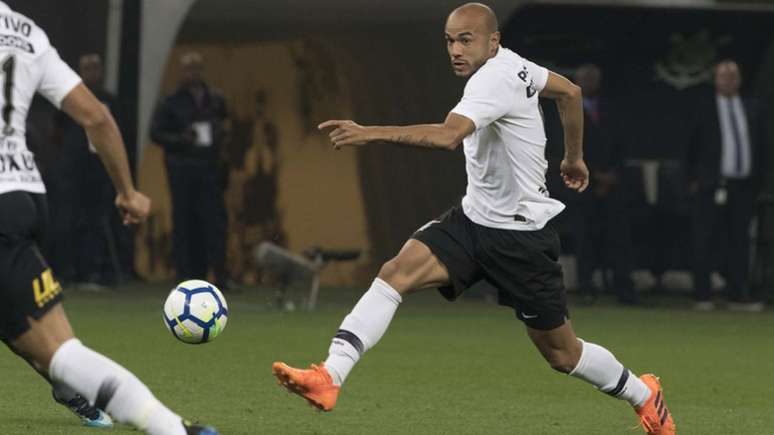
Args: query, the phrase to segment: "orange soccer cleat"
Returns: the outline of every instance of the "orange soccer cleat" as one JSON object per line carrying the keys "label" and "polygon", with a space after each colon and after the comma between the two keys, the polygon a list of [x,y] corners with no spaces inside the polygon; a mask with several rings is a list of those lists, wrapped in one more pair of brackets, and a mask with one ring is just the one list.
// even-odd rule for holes
{"label": "orange soccer cleat", "polygon": [[660,383],[659,378],[652,374],[644,374],[639,378],[651,389],[651,396],[640,409],[637,410],[642,428],[646,431],[648,435],[676,435],[676,428],[671,414],[667,408],[664,400],[663,393]]}
{"label": "orange soccer cleat", "polygon": [[275,362],[272,366],[272,372],[282,386],[291,392],[299,395],[306,399],[311,405],[322,411],[331,411],[335,406],[340,389],[340,387],[333,384],[332,378],[323,364],[319,366],[312,364],[309,369],[298,369],[291,367],[284,363],[280,362]]}

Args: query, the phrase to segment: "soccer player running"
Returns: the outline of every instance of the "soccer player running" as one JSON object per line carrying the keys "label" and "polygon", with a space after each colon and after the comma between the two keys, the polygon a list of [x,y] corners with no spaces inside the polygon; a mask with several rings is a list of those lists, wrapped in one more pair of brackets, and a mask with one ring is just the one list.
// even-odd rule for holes
{"label": "soccer player running", "polygon": [[300,395],[320,410],[331,411],[335,405],[340,387],[357,361],[381,339],[404,296],[421,289],[438,288],[444,297],[452,300],[477,281],[485,279],[498,289],[499,304],[514,308],[517,317],[526,324],[528,336],[552,368],[588,382],[601,391],[632,404],[647,434],[675,434],[674,422],[665,404],[658,378],[650,374],[637,378],[604,347],[576,338],[569,318],[560,265],[558,235],[547,222],[563,210],[563,204],[549,197],[545,187],[545,135],[537,95],[556,100],[564,128],[566,152],[560,168],[566,186],[582,193],[588,185],[588,172],[582,153],[582,98],[580,89],[563,77],[533,63],[501,46],[496,16],[488,6],[471,2],[454,10],[449,16],[445,28],[447,48],[455,75],[468,78],[463,97],[442,123],[401,127],[363,127],[351,121],[326,121],[319,128],[332,128],[330,137],[334,147],[359,146],[378,140],[419,147],[452,150],[463,143],[468,181],[467,190],[461,204],[418,230],[393,259],[384,264],[374,282],[343,321],[330,346],[328,357],[321,366],[312,365],[310,369],[297,369],[280,362],[273,363],[273,373],[285,388]]}
{"label": "soccer player running", "polygon": [[25,138],[25,120],[34,94],[38,92],[84,127],[91,143],[95,146],[117,192],[115,204],[122,213],[125,225],[145,221],[150,209],[150,200],[134,188],[121,135],[109,111],[83,84],[79,76],[61,59],[44,32],[31,20],[0,2],[0,172],[0,339],[54,385],[56,399],[62,400],[59,394],[77,394],[88,401],[87,407],[105,410],[118,421],[132,425],[151,435],[218,435],[214,429],[190,424],[163,405],[137,377],[113,361],[83,345],[75,336],[62,307],[62,290],[40,252],[39,245],[46,229],[47,211],[44,185],[32,154],[27,148]]}

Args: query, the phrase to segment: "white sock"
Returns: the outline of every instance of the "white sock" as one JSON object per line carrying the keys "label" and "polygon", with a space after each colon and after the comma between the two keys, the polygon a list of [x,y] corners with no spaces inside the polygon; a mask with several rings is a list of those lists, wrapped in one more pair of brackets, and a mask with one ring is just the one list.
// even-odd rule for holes
{"label": "white sock", "polygon": [[376,278],[367,292],[363,295],[350,314],[346,316],[333,340],[329,349],[329,355],[324,364],[333,379],[334,385],[341,385],[362,355],[379,341],[387,329],[402,299],[399,293],[383,280]]}
{"label": "white sock", "polygon": [[651,394],[650,389],[641,380],[618,361],[611,352],[598,345],[580,340],[583,346],[582,355],[577,365],[570,374],[591,384],[601,391],[612,396],[626,401],[637,409],[645,403]]}
{"label": "white sock", "polygon": [[63,383],[78,392],[91,403],[106,411],[119,422],[131,424],[151,435],[185,435],[186,431],[181,423],[182,419],[159,402],[145,385],[135,376],[127,370],[111,360],[82,345],[80,341],[74,338],[65,342],[55,353],[50,364],[49,374],[54,383]]}

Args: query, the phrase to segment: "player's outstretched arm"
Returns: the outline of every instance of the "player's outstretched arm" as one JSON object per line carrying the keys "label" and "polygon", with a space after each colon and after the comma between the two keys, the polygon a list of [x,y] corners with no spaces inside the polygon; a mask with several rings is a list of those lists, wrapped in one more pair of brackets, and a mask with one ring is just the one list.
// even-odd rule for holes
{"label": "player's outstretched arm", "polygon": [[549,71],[549,76],[546,84],[540,94],[541,97],[549,98],[556,101],[564,132],[565,144],[565,155],[561,167],[562,176],[567,187],[582,192],[588,187],[589,172],[583,160],[583,108],[581,88],[560,75]]}
{"label": "player's outstretched arm", "polygon": [[110,177],[117,192],[116,204],[123,214],[125,224],[139,223],[145,220],[150,210],[150,200],[143,194],[135,190],[132,180],[124,144],[118,127],[108,108],[97,99],[86,86],[81,83],[68,93],[62,102],[62,109],[84,128],[89,139],[96,149]]}
{"label": "player's outstretched arm", "polygon": [[334,128],[329,135],[334,148],[338,149],[344,146],[357,146],[376,141],[384,141],[419,147],[451,150],[455,149],[465,137],[475,131],[475,124],[466,117],[450,112],[444,123],[406,126],[362,126],[350,120],[329,120],[319,125],[318,129]]}

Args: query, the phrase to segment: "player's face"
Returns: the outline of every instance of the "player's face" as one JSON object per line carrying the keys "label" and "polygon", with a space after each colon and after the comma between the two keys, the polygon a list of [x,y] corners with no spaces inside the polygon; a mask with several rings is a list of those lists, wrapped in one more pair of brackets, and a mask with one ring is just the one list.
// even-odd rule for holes
{"label": "player's face", "polygon": [[716,91],[720,94],[726,96],[733,96],[738,93],[741,83],[741,77],[737,64],[728,62],[718,65],[715,74],[715,81]]}
{"label": "player's face", "polygon": [[487,33],[482,24],[463,18],[452,16],[447,22],[445,33],[447,48],[454,74],[460,77],[468,77],[474,73],[490,58],[494,56],[499,45],[499,32]]}

